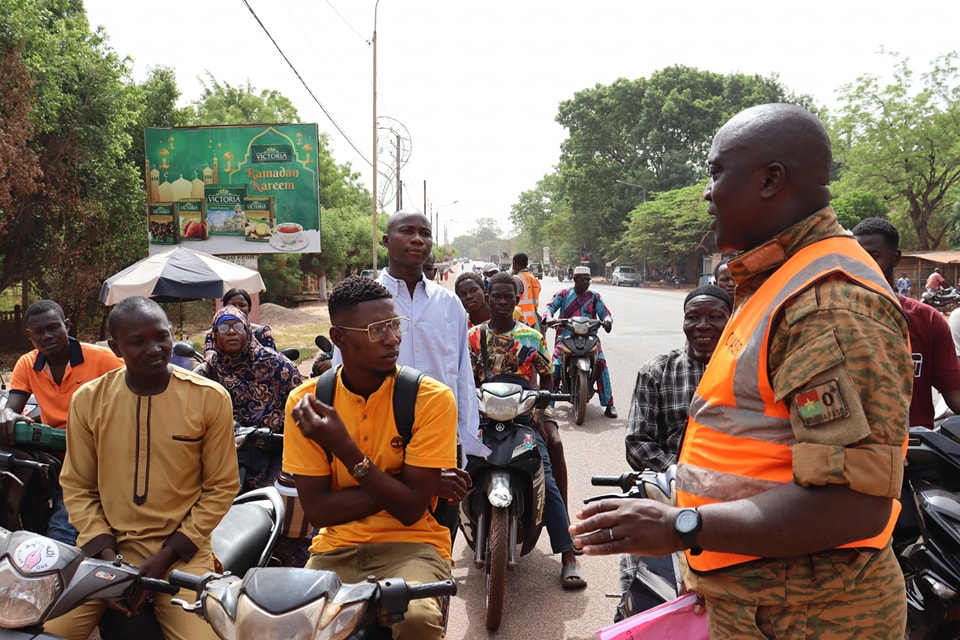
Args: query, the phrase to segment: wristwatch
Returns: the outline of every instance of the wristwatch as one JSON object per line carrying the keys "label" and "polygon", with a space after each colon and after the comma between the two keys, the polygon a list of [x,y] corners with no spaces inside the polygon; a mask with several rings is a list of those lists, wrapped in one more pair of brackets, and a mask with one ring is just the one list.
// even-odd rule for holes
{"label": "wristwatch", "polygon": [[702,553],[702,549],[697,546],[695,538],[697,533],[701,529],[702,523],[701,516],[698,510],[694,508],[684,508],[679,511],[674,520],[674,529],[679,536],[682,542],[692,555],[698,555]]}
{"label": "wristwatch", "polygon": [[355,465],[353,467],[350,471],[351,476],[355,478],[360,478],[366,476],[368,473],[370,468],[371,462],[367,456],[364,456],[362,460]]}

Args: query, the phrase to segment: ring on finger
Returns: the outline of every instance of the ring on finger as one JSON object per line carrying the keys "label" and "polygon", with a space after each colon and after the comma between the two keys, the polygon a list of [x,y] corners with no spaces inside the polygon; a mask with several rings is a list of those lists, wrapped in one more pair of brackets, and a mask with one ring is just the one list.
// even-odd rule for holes
{"label": "ring on finger", "polygon": [[615,541],[615,537],[614,535],[613,528],[611,527],[607,529],[609,540],[611,542]]}

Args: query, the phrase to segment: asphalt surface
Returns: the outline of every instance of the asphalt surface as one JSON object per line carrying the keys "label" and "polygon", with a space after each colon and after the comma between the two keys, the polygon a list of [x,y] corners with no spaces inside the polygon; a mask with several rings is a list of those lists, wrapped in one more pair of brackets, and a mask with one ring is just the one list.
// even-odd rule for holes
{"label": "asphalt surface", "polygon": [[[535,550],[519,559],[519,566],[508,574],[506,600],[502,624],[497,632],[489,632],[484,625],[484,572],[472,566],[472,553],[460,534],[455,545],[453,575],[458,584],[458,595],[452,600],[447,635],[449,640],[472,640],[489,637],[505,640],[594,640],[598,630],[611,624],[619,592],[616,557],[580,557],[582,573],[589,586],[579,591],[563,591],[560,585],[561,557],[551,554],[547,533],[544,529]],[[590,484],[591,475],[618,475],[627,469],[623,439],[637,369],[652,356],[683,346],[684,340],[681,328],[684,290],[614,287],[595,281],[591,287],[601,293],[615,318],[611,334],[599,333],[610,368],[614,397],[620,416],[616,419],[605,418],[595,395],[591,401],[584,424],[576,427],[569,405],[558,405],[557,414],[568,465],[570,508],[573,515],[586,497],[607,492]],[[555,292],[573,284],[547,276],[542,280],[541,309]],[[547,343],[553,347],[552,334]]]}

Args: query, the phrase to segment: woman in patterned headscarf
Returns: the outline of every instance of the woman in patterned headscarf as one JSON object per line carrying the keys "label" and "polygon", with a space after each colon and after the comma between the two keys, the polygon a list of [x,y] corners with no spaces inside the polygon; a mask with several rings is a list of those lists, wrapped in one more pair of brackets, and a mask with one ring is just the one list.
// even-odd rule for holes
{"label": "woman in patterned headscarf", "polygon": [[[285,405],[289,392],[300,384],[302,379],[297,367],[284,356],[273,350],[264,347],[253,339],[248,318],[239,308],[229,305],[220,309],[213,318],[211,333],[214,337],[214,350],[207,353],[205,362],[196,367],[195,372],[221,384],[231,396],[235,420],[243,426],[267,427],[274,432],[283,432]],[[238,451],[242,477],[241,493],[256,488],[273,485],[280,471],[282,456],[280,452],[271,452],[255,447],[245,447]]]}

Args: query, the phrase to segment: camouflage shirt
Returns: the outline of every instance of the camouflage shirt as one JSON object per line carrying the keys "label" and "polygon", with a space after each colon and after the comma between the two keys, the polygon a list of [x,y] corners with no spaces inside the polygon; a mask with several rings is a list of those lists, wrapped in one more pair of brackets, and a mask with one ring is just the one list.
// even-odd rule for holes
{"label": "camouflage shirt", "polygon": [[[791,423],[799,444],[793,450],[794,481],[804,486],[842,484],[865,494],[899,498],[903,469],[903,446],[907,433],[907,417],[911,394],[913,370],[908,345],[907,320],[897,304],[837,274],[821,280],[786,303],[781,313],[772,321],[768,359],[768,375],[777,400],[792,404],[797,393],[839,372],[850,392],[844,395],[850,416],[817,426],[813,437],[795,407],[791,405]],[[762,559],[703,576],[684,571],[688,586],[707,596],[760,605],[786,605],[828,599],[833,589],[840,593],[854,583],[871,555],[863,550],[836,550],[799,558]],[[774,271],[804,247],[825,238],[846,234],[829,206],[799,222],[771,240],[732,259],[728,265],[737,284],[737,307],[752,296]]]}

